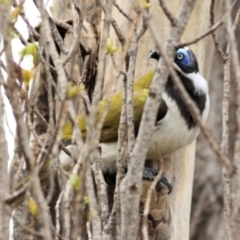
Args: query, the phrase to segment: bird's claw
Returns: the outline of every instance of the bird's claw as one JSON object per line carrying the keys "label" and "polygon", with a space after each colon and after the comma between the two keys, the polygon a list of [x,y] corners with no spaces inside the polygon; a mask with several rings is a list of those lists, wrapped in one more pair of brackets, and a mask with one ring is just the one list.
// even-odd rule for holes
{"label": "bird's claw", "polygon": [[[168,193],[169,195],[172,191],[172,184],[169,183],[166,177],[162,177],[158,183],[157,183],[155,188],[156,192],[159,192],[166,187],[168,189]],[[143,171],[143,178],[147,180],[153,181],[156,176],[157,176],[158,173],[159,172],[151,168],[147,167],[145,167]]]}

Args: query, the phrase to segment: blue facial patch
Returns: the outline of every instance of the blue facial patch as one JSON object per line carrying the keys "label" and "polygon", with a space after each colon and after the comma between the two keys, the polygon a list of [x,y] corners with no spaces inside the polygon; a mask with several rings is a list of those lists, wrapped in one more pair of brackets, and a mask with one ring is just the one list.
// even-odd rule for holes
{"label": "blue facial patch", "polygon": [[178,61],[183,65],[187,66],[190,65],[191,61],[190,55],[189,54],[187,50],[183,48],[179,48],[181,49],[178,49],[176,53],[176,57],[177,61]]}

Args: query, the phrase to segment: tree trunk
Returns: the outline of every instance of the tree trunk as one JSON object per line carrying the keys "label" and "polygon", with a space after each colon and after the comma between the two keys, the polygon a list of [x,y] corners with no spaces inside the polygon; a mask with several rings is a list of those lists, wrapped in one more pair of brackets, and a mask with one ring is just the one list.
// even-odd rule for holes
{"label": "tree trunk", "polygon": [[[194,179],[191,218],[191,239],[194,240],[210,239],[217,240],[222,240],[226,239],[224,230],[223,201],[222,167],[217,160],[216,156],[210,149],[203,136],[200,136],[197,146],[196,165]],[[206,73],[206,77],[209,81],[211,109],[208,120],[208,125],[218,142],[221,141],[222,118],[219,116],[222,111],[223,79],[223,64],[211,38],[209,35],[210,40],[208,43],[207,51],[209,58],[204,67],[204,72]],[[232,160],[234,149],[235,137],[236,129],[235,118],[234,114],[236,106],[235,98],[233,100],[234,92],[234,86],[233,81],[231,81],[230,114],[230,120],[229,155]],[[219,43],[223,50],[225,50],[227,45],[226,33],[224,27],[220,27],[217,31],[217,36]],[[215,7],[215,23],[223,16],[223,1],[218,1]],[[240,6],[240,2],[237,1],[232,12],[233,20]],[[236,31],[236,39],[239,39],[240,33],[239,25]],[[238,49],[240,49],[239,40],[238,43]]]}

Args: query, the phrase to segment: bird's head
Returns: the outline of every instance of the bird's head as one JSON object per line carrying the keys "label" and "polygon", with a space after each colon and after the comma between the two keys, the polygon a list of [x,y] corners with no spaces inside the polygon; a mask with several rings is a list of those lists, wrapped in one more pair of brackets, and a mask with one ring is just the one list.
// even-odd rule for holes
{"label": "bird's head", "polygon": [[[193,86],[192,92],[193,91],[197,94],[208,94],[208,88],[206,80],[203,77],[199,72],[198,64],[197,59],[195,55],[192,50],[187,47],[183,47],[176,50],[173,65],[174,69],[180,74],[180,77],[185,86],[186,87]],[[151,52],[149,57],[158,60],[160,59],[160,55],[158,51],[154,51],[152,52]],[[193,83],[189,84],[189,79]]]}
{"label": "bird's head", "polygon": [[[192,50],[187,47],[182,47],[184,48],[178,48],[176,51],[174,59],[174,64],[173,62],[174,67],[177,71],[182,72],[186,74],[192,73],[196,73],[199,71],[198,67],[198,63],[195,55]],[[154,51],[152,52],[151,52],[149,57],[158,60],[160,59],[160,55],[158,51]]]}

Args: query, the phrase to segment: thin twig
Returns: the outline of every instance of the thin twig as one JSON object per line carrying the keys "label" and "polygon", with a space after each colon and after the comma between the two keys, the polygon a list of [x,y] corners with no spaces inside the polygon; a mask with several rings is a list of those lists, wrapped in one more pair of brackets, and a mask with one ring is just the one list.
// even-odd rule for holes
{"label": "thin twig", "polygon": [[[212,35],[215,47],[222,60],[225,61],[226,57],[226,56],[223,51],[219,44],[219,43],[217,39],[216,33],[213,30]],[[214,24],[214,19],[215,17],[214,12],[215,0],[213,0],[211,1],[210,12],[210,26],[211,28]]]}
{"label": "thin twig", "polygon": [[[48,127],[48,123],[37,109],[33,109],[34,114],[36,114],[45,126]],[[71,157],[71,153],[65,146],[61,141],[60,144],[59,142],[61,148],[67,155]],[[76,161],[76,159],[72,159],[75,161]]]}
{"label": "thin twig", "polygon": [[19,38],[19,39],[23,45],[27,45],[28,43],[27,42],[22,35],[15,26],[14,30],[17,34]]}
{"label": "thin twig", "polygon": [[127,126],[128,146],[128,154],[130,155],[134,146],[135,142],[134,119],[133,97],[133,91],[134,75],[136,62],[137,50],[137,36],[135,32],[135,35],[132,40],[128,51],[129,59],[129,65],[127,73],[127,106],[126,104],[127,110]]}
{"label": "thin twig", "polygon": [[122,46],[123,48],[124,46],[126,41],[124,36],[121,31],[118,25],[117,24],[117,23],[112,17],[111,24],[115,31],[116,35],[117,35],[120,42]]}
{"label": "thin twig", "polygon": [[12,214],[12,211],[8,211],[9,216],[13,219],[13,221],[19,225],[21,229],[28,233],[32,234],[33,235],[40,238],[43,238],[43,234],[42,236],[41,232],[33,230],[24,224],[22,220],[24,219],[17,217],[16,218],[16,214]]}
{"label": "thin twig", "polygon": [[73,29],[72,25],[68,24],[67,21],[61,20],[54,18],[53,20],[56,25],[65,29],[70,33],[74,32],[73,31]]}
{"label": "thin twig", "polygon": [[172,14],[166,5],[165,1],[163,0],[159,0],[159,4],[161,7],[163,11],[169,20],[172,26],[177,26],[179,22],[177,18]]}
{"label": "thin twig", "polygon": [[[231,64],[231,54],[229,54],[230,46],[229,42],[226,49],[226,54],[227,58],[226,61],[223,61],[224,73],[223,71],[224,77],[223,90],[222,111],[222,140],[221,145],[222,151],[226,154],[228,154],[229,146],[229,105],[230,91],[231,67],[230,62]],[[228,239],[232,238],[231,237],[231,222],[230,218],[231,208],[230,183],[231,180],[229,175],[225,167],[223,167],[222,172],[223,183],[224,195],[224,217],[225,233]],[[235,31],[237,27],[239,20],[239,13],[240,13],[239,9],[232,28],[234,32]]]}
{"label": "thin twig", "polygon": [[55,219],[56,221],[56,225],[55,229],[56,233],[56,236],[55,240],[58,240],[58,237],[57,236],[60,235],[61,229],[61,220],[60,222],[61,216],[61,205],[63,196],[63,192],[62,191],[59,195],[58,199],[55,206],[56,215]]}
{"label": "thin twig", "polygon": [[136,32],[136,35],[137,43],[145,33],[147,29],[146,19],[144,18],[143,17],[142,23],[139,28],[138,28]]}
{"label": "thin twig", "polygon": [[[230,70],[230,57],[229,54],[227,60],[223,63],[224,69],[223,89],[222,110],[222,137],[221,148],[223,152],[227,155],[228,155],[229,145],[229,108],[230,86],[230,81],[231,77]],[[225,221],[224,221],[226,237],[230,235],[230,228],[228,218],[229,220],[230,206],[229,207],[230,200],[230,194],[229,189],[230,191],[229,181],[230,181],[228,173],[226,168],[224,167],[223,166],[222,178],[223,178],[224,200],[224,215]]]}
{"label": "thin twig", "polygon": [[[239,190],[240,172],[240,114],[240,98],[239,94],[240,90],[240,67],[239,69],[240,63],[236,39],[233,28],[237,27],[232,23],[232,18],[230,10],[231,4],[229,0],[225,0],[225,11],[227,12],[227,16],[225,21],[227,34],[230,47],[230,52],[233,71],[233,76],[235,80],[236,96],[235,95],[236,107],[236,112],[235,112],[237,128],[236,138],[234,146],[233,164],[236,171],[231,175],[229,173],[230,179],[230,205],[229,211],[230,209],[229,215],[227,220],[230,225],[228,226],[230,229],[229,235],[229,239],[236,239],[239,233],[239,224],[240,220],[239,211],[240,207],[239,204],[240,188]],[[237,14],[237,18],[239,18],[239,14]],[[234,22],[238,23],[238,19]]]}
{"label": "thin twig", "polygon": [[63,40],[60,34],[59,33],[57,28],[52,18],[48,15],[48,18],[50,25],[53,37],[54,37],[54,39],[58,45],[62,53],[66,55],[70,52],[69,51],[65,45]]}
{"label": "thin twig", "polygon": [[116,61],[115,60],[114,54],[111,54],[111,58],[113,65],[114,68],[116,72],[117,72],[125,77],[126,77],[126,72],[121,70],[120,69],[117,65]]}
{"label": "thin twig", "polygon": [[[67,62],[75,56],[75,55],[78,49],[77,49],[79,42],[80,35],[82,27],[83,22],[82,17],[80,13],[80,9],[76,6],[74,1],[72,0],[71,1],[71,7],[73,15],[73,39],[72,44],[68,53],[65,60],[64,61],[63,65],[65,66]],[[69,68],[72,69],[72,67]]]}
{"label": "thin twig", "polygon": [[155,187],[162,177],[165,168],[164,165],[164,161],[160,154],[159,153],[160,165],[158,175],[155,177],[148,190],[147,193],[144,209],[143,216],[143,222],[142,227],[143,239],[145,240],[149,240],[148,225],[148,217],[150,209],[150,207],[153,191],[155,191]]}
{"label": "thin twig", "polygon": [[91,166],[94,174],[95,182],[96,180],[97,194],[98,200],[100,205],[101,213],[101,219],[104,227],[106,225],[109,215],[109,210],[107,190],[107,186],[105,182],[101,167],[101,164],[102,160],[99,151],[96,150],[96,157],[95,164]]}
{"label": "thin twig", "polygon": [[90,164],[88,163],[87,171],[86,176],[86,190],[88,197],[89,201],[90,213],[93,213],[91,218],[92,226],[92,231],[93,239],[96,240],[101,239],[101,232],[102,219],[100,218],[98,202],[96,197],[94,188],[92,172],[91,171]]}
{"label": "thin twig", "polygon": [[180,48],[186,46],[194,44],[201,40],[210,34],[218,29],[223,23],[223,19],[221,20],[216,23],[208,30],[204,33],[202,34],[198,37],[190,41],[184,43],[180,43],[177,47],[176,45],[176,48]]}
{"label": "thin twig", "polygon": [[[112,16],[110,16],[111,20],[110,19],[111,23],[112,27],[113,27],[118,38],[123,48],[124,46],[126,41],[124,36],[119,27],[117,23]],[[101,4],[101,6],[105,14],[106,14],[107,10],[105,5],[103,4]]]}
{"label": "thin twig", "polygon": [[240,20],[240,8],[239,8],[234,21],[232,29],[234,33],[235,32],[239,24]]}
{"label": "thin twig", "polygon": [[128,19],[132,24],[134,21],[128,14],[123,11],[117,3],[115,0],[114,5],[123,16],[127,18],[125,19]]}
{"label": "thin twig", "polygon": [[123,180],[124,172],[125,159],[124,158],[126,146],[125,147],[127,132],[127,83],[127,79],[125,75],[123,82],[122,105],[120,120],[118,131],[118,152],[116,161],[117,165],[117,169],[116,184],[114,194],[114,202],[110,216],[108,222],[104,227],[104,233],[108,235],[110,239],[114,239],[115,238],[114,233],[115,235],[116,223],[116,215],[119,214],[120,206],[120,185],[122,178]]}
{"label": "thin twig", "polygon": [[27,17],[26,16],[24,11],[21,11],[20,15],[26,24],[28,29],[29,35],[30,33],[30,38],[31,42],[34,42],[34,39],[40,39],[40,34],[33,28],[35,27],[32,27]]}

